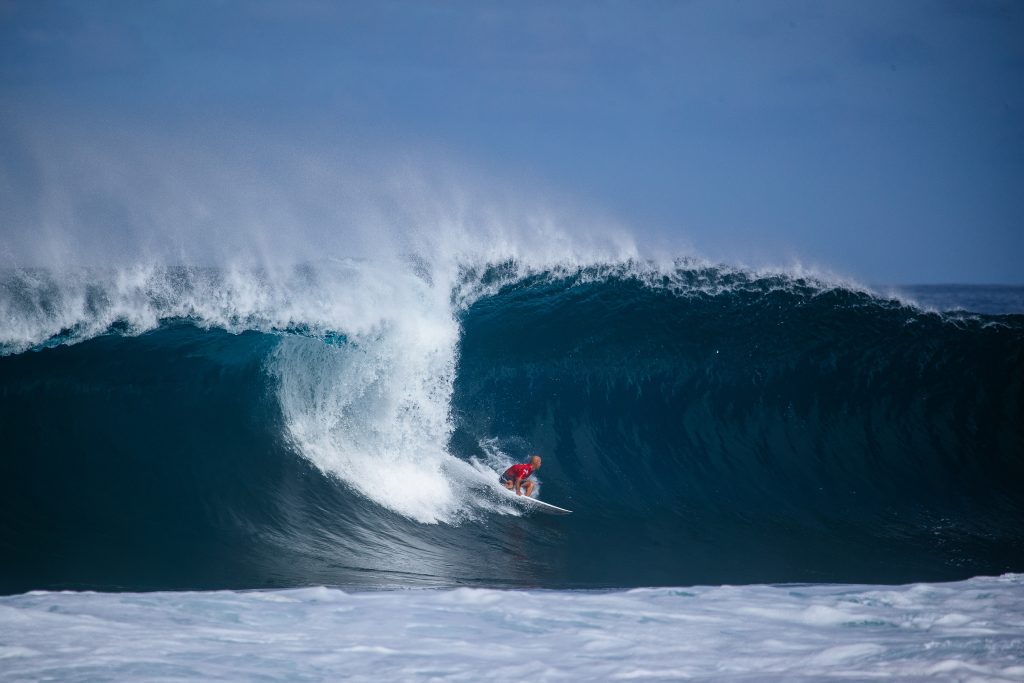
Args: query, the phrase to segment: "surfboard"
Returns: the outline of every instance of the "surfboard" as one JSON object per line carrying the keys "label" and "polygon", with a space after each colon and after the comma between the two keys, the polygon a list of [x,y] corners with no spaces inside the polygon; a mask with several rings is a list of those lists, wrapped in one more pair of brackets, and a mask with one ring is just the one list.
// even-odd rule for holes
{"label": "surfboard", "polygon": [[560,515],[564,515],[571,514],[571,510],[565,509],[537,499],[528,497],[524,495],[519,496],[512,492],[508,492],[507,489],[501,488],[509,495],[520,505],[528,509],[547,514]]}
{"label": "surfboard", "polygon": [[516,496],[516,499],[524,506],[546,514],[561,515],[571,514],[571,510],[565,509],[540,500],[523,496]]}

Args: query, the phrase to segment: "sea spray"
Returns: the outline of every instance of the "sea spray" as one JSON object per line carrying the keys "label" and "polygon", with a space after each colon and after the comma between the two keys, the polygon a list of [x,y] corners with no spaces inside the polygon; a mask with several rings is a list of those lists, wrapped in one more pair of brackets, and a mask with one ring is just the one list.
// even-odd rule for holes
{"label": "sea spray", "polygon": [[455,370],[458,326],[452,315],[447,291],[413,274],[375,269],[373,264],[359,263],[348,269],[351,279],[335,289],[341,301],[335,303],[335,319],[334,330],[345,334],[345,343],[327,344],[316,338],[289,337],[282,340],[270,362],[289,436],[296,449],[321,469],[374,502],[425,523],[452,519],[459,509],[459,494],[450,481],[444,462],[453,459],[445,449],[452,427],[449,417],[449,399]]}

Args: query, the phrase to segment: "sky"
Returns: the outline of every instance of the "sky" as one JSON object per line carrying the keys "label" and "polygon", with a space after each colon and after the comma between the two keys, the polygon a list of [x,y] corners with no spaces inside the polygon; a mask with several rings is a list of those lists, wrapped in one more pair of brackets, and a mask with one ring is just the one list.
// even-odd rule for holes
{"label": "sky", "polygon": [[56,244],[73,254],[102,254],[142,245],[249,241],[275,227],[316,251],[318,242],[360,220],[416,222],[423,231],[455,204],[497,203],[510,221],[544,212],[577,236],[613,223],[639,243],[734,263],[813,265],[870,283],[1024,283],[1024,2],[982,0],[615,2],[417,2],[0,0],[0,263],[44,262]]}

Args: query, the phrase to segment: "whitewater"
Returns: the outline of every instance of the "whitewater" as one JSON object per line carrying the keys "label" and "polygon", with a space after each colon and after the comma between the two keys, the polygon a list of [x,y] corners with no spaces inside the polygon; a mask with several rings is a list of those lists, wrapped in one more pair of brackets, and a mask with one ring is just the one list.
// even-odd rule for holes
{"label": "whitewater", "polygon": [[897,586],[792,585],[649,588],[613,592],[509,591],[473,589],[366,592],[354,593],[323,587],[275,591],[183,593],[32,593],[0,599],[0,663],[6,680],[442,680],[695,680],[873,680],[1024,681],[1024,581],[1019,574],[956,583]]}

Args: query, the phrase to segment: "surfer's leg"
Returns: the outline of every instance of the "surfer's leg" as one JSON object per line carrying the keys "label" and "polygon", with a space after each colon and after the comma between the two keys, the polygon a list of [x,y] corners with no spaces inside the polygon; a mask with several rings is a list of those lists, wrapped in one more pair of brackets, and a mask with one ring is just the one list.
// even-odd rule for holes
{"label": "surfer's leg", "polygon": [[534,486],[534,482],[530,481],[526,481],[523,485],[525,489],[525,495],[528,497],[531,497]]}

